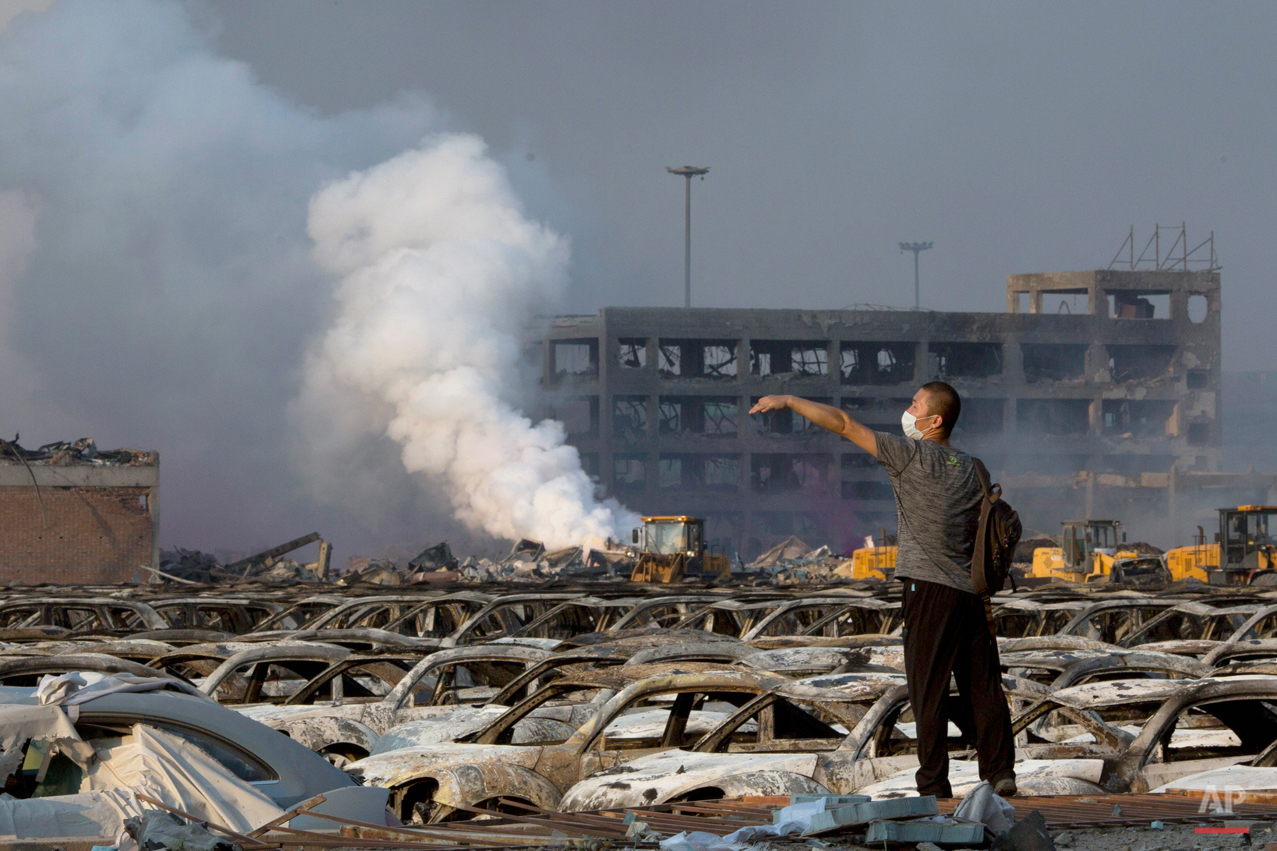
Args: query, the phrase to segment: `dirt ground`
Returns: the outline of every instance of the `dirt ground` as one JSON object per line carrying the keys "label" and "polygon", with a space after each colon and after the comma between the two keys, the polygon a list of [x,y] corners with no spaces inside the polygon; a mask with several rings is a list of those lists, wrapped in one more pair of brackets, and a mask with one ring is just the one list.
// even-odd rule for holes
{"label": "dirt ground", "polygon": [[1079,851],[1152,851],[1156,849],[1191,851],[1198,849],[1221,849],[1250,847],[1263,848],[1267,842],[1277,842],[1277,824],[1270,822],[1237,821],[1211,822],[1208,827],[1250,827],[1250,834],[1200,834],[1195,832],[1197,825],[1166,825],[1163,829],[1140,828],[1110,828],[1056,831],[1052,835],[1058,850],[1075,849]]}
{"label": "dirt ground", "polygon": [[[1199,834],[1195,832],[1196,825],[1167,825],[1161,829],[1142,827],[1082,829],[1052,831],[1052,837],[1058,851],[1203,851],[1207,849],[1264,848],[1267,843],[1275,843],[1273,847],[1277,850],[1277,822],[1258,822],[1237,820],[1226,822],[1213,822],[1206,826],[1217,827],[1250,827],[1250,834]],[[883,851],[882,846],[871,847],[828,837],[824,846],[810,844],[815,849],[827,848],[831,851]],[[905,849],[910,846],[896,845],[895,849]]]}

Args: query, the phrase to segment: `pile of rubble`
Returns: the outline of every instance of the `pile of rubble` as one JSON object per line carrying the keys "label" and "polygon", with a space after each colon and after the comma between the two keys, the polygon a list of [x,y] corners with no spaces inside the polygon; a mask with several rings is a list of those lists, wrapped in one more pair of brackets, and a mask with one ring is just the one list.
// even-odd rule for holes
{"label": "pile of rubble", "polygon": [[1147,542],[1134,542],[1132,543],[1124,543],[1120,545],[1119,549],[1125,551],[1132,551],[1141,556],[1162,556],[1166,551]]}
{"label": "pile of rubble", "polygon": [[[175,549],[170,551],[161,551],[159,572],[148,568],[154,582],[175,581],[186,584],[213,584],[248,580],[269,584],[291,584],[301,582],[320,582],[326,579],[330,545],[322,540],[316,532],[225,565],[220,564],[216,556],[196,550]],[[300,563],[283,556],[316,541],[321,545],[319,557],[315,562]]]}
{"label": "pile of rubble", "polygon": [[418,584],[516,582],[540,583],[557,579],[597,579],[628,578],[635,560],[627,551],[590,550],[577,546],[550,551],[540,542],[523,539],[514,544],[509,554],[499,561],[471,556],[459,561],[446,541],[426,549],[405,564],[389,559],[351,558],[351,569],[342,576],[338,584],[414,585]]}
{"label": "pile of rubble", "polygon": [[[335,576],[328,574],[326,556],[308,564],[281,558],[296,548],[320,539],[313,534],[224,566],[212,555],[194,550],[177,549],[161,553],[160,571],[154,581],[174,580],[189,583],[212,584],[252,581],[274,584],[332,582],[344,586],[370,585],[391,586],[510,583],[540,584],[565,580],[627,581],[638,562],[637,549],[612,543],[605,550],[575,546],[549,551],[542,542],[526,539],[518,540],[504,558],[458,557],[446,541],[427,547],[410,560],[351,556],[348,569]],[[732,568],[732,582],[737,585],[805,586],[847,582],[857,578],[855,559],[834,553],[828,545],[813,548],[793,535],[743,567],[738,563]],[[1020,541],[1014,566],[1021,575],[1030,573],[1035,548],[1059,546],[1057,539],[1040,535]],[[886,554],[896,541],[890,536],[876,545],[884,556],[871,556],[870,562],[883,561],[883,568],[863,565],[860,578],[891,566]],[[1161,551],[1144,542],[1122,546],[1141,553],[1157,554]],[[868,538],[864,546],[874,551],[874,538]]]}
{"label": "pile of rubble", "polygon": [[549,551],[539,542],[523,539],[515,543],[508,555],[499,562],[469,558],[459,568],[464,580],[479,582],[492,581],[540,581],[561,578],[602,579],[613,578],[628,578],[634,562],[626,563],[626,556],[599,550],[587,550],[578,546]]}
{"label": "pile of rubble", "polygon": [[52,466],[62,467],[83,465],[100,466],[152,466],[158,463],[158,452],[133,449],[99,450],[92,438],[84,438],[71,442],[61,441],[44,445],[34,450],[26,449],[18,444],[18,435],[12,441],[0,440],[0,463]]}
{"label": "pile of rubble", "polygon": [[[248,580],[277,584],[332,581],[341,586],[371,585],[392,586],[507,583],[539,584],[559,580],[628,580],[639,560],[635,549],[614,544],[608,549],[589,549],[578,545],[550,551],[539,541],[519,539],[504,558],[457,557],[447,542],[435,543],[408,561],[384,557],[350,556],[348,569],[331,577],[320,563],[304,564],[281,558],[282,554],[319,538],[316,534],[224,566],[212,554],[179,548],[161,553],[160,571],[153,579],[205,584],[231,583]],[[734,581],[747,585],[804,585],[836,582],[853,579],[852,559],[834,554],[828,546],[812,548],[797,537],[791,537],[742,568],[733,568]]]}
{"label": "pile of rubble", "polygon": [[748,571],[756,573],[778,585],[796,585],[833,582],[853,578],[851,559],[835,555],[827,545],[813,549],[796,536],[792,536],[766,552],[745,567]]}
{"label": "pile of rubble", "polygon": [[1025,534],[1018,543],[1013,558],[1013,562],[1019,564],[1029,564],[1033,562],[1035,550],[1042,548],[1056,548],[1060,546],[1060,540],[1056,537],[1042,534],[1030,535]]}
{"label": "pile of rubble", "polygon": [[173,550],[161,550],[160,555],[160,569],[162,576],[157,578],[167,577],[202,584],[210,584],[229,578],[214,555],[200,551],[177,548]]}
{"label": "pile of rubble", "polygon": [[322,580],[316,563],[300,563],[294,560],[270,558],[237,563],[234,567],[221,565],[215,556],[201,551],[178,548],[160,552],[160,571],[152,576],[155,581],[170,579],[192,584],[212,584],[248,580],[270,584],[290,584],[298,582],[318,582]]}

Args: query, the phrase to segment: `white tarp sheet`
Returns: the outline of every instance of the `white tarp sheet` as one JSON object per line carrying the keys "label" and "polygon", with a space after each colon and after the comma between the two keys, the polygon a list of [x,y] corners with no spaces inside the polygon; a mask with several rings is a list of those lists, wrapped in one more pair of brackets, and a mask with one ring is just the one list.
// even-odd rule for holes
{"label": "white tarp sheet", "polygon": [[64,753],[78,764],[85,765],[93,756],[92,748],[81,740],[74,727],[63,711],[55,707],[17,704],[0,707],[0,783],[21,767],[24,756],[23,747],[30,739],[44,740],[50,743],[54,752]]}
{"label": "white tarp sheet", "polygon": [[0,793],[0,842],[11,842],[17,839],[30,839],[64,837],[118,837],[123,830],[123,819],[140,813],[141,809],[130,793],[124,790],[110,792],[99,792],[34,799],[16,799]]}
{"label": "white tarp sheet", "polygon": [[127,789],[153,797],[171,806],[242,833],[279,815],[281,811],[271,800],[255,788],[236,777],[218,762],[198,748],[168,733],[139,724],[134,726],[130,736],[111,741],[113,746],[100,749],[81,787],[81,792]]}
{"label": "white tarp sheet", "polygon": [[196,690],[184,686],[179,681],[163,677],[146,677],[125,673],[73,672],[56,676],[46,675],[41,678],[35,693],[39,703],[43,705],[75,706],[106,695],[121,692],[143,692],[176,688],[188,693],[199,694]]}
{"label": "white tarp sheet", "polygon": [[4,777],[21,767],[22,746],[30,739],[49,741],[86,771],[77,794],[20,800],[0,793],[0,839],[80,836],[115,837],[123,830],[123,820],[147,808],[136,800],[135,793],[145,794],[172,806],[239,832],[247,832],[283,812],[269,798],[228,771],[224,766],[196,747],[171,734],[139,724],[125,737],[103,740],[98,751],[82,740],[59,706],[8,705],[0,708],[0,744],[5,748],[0,763],[14,763]]}

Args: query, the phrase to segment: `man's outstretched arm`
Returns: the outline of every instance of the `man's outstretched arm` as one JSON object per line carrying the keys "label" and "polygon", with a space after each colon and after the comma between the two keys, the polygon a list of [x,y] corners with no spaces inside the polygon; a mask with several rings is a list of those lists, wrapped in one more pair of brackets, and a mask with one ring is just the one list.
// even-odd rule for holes
{"label": "man's outstretched arm", "polygon": [[750,414],[789,409],[811,421],[815,424],[849,440],[873,456],[877,457],[877,442],[874,432],[853,419],[843,411],[837,408],[790,395],[763,396],[750,410]]}

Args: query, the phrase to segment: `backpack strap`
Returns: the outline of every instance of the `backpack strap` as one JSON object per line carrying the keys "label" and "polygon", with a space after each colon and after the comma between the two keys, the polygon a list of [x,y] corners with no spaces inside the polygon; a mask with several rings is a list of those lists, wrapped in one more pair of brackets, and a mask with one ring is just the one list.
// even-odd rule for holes
{"label": "backpack strap", "polygon": [[[970,456],[983,492],[992,501],[997,501],[993,494],[993,487],[990,483],[991,478],[985,466],[981,460],[974,456]],[[1000,484],[997,489],[1000,496]]]}
{"label": "backpack strap", "polygon": [[973,462],[983,493],[980,503],[980,513],[971,566],[971,577],[974,590],[981,598],[990,632],[996,640],[995,624],[992,612],[991,597],[985,570],[985,563],[987,556],[987,544],[989,536],[989,524],[993,506],[1001,496],[1001,485],[991,485],[987,469],[981,460],[972,456]]}

